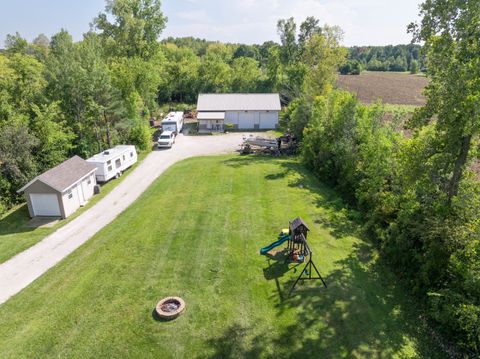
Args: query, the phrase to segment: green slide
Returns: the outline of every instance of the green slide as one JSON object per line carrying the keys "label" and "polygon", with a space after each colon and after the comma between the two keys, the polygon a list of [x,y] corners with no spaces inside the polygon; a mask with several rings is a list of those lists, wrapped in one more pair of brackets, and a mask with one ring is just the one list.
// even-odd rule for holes
{"label": "green slide", "polygon": [[289,234],[284,236],[280,237],[280,239],[274,242],[267,246],[260,249],[260,254],[263,255],[264,255],[271,250],[276,247],[279,246],[286,241],[288,241],[290,238]]}

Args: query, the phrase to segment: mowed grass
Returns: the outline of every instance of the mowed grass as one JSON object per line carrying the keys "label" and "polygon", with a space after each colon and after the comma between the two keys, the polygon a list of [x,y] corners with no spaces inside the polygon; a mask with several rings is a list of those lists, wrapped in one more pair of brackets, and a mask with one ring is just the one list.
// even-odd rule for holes
{"label": "mowed grass", "polygon": [[[357,226],[348,218],[353,217],[334,193],[317,181],[294,160],[258,157],[222,156],[189,159],[174,166],[163,175],[131,206],[113,222],[70,256],[27,288],[0,307],[0,358],[32,357],[111,358],[248,358],[393,358],[440,357],[424,333],[414,305],[395,284],[395,278],[378,263],[376,253],[370,244],[358,237]],[[275,240],[278,232],[298,215],[310,225],[309,243],[314,251],[315,262],[329,286],[323,289],[320,282],[311,282],[298,287],[289,298],[288,291],[300,270],[260,255],[259,249]],[[156,321],[152,312],[159,298],[177,294],[186,300],[187,311],[173,322]]]}
{"label": "mowed grass", "polygon": [[0,263],[2,263],[40,241],[48,235],[52,233],[59,228],[76,218],[86,210],[90,208],[114,189],[146,156],[148,152],[140,152],[138,155],[138,161],[118,179],[114,179],[102,185],[100,194],[93,196],[85,206],[80,208],[74,213],[66,219],[60,221],[51,228],[34,228],[27,226],[30,219],[26,203],[17,206],[2,216],[0,216]]}

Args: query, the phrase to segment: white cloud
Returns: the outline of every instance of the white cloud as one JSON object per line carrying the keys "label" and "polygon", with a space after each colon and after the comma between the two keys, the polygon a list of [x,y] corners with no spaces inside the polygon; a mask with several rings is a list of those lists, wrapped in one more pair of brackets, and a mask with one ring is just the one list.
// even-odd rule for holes
{"label": "white cloud", "polygon": [[339,25],[345,32],[345,45],[356,45],[400,43],[409,42],[410,36],[406,34],[406,27],[409,22],[415,20],[420,0],[406,0],[402,2],[377,0],[259,0],[224,1],[218,0],[186,0],[174,3],[177,10],[174,14],[166,13],[170,20],[164,35],[169,36],[192,36],[227,42],[260,43],[269,40],[278,40],[276,25],[279,18],[294,17],[298,25],[308,16],[313,16],[320,20],[320,24]]}

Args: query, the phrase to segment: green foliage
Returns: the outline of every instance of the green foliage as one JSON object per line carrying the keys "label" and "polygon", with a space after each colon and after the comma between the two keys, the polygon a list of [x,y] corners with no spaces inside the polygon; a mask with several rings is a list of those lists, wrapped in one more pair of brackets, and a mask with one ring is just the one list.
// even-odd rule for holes
{"label": "green foliage", "polygon": [[1,177],[0,184],[0,199],[3,209],[18,201],[19,197],[16,192],[22,186],[38,173],[38,165],[35,159],[34,150],[38,145],[38,141],[35,136],[31,133],[26,124],[25,117],[17,117],[11,119],[10,123],[0,126],[0,173]]}
{"label": "green foliage", "polygon": [[385,46],[366,46],[358,47],[356,46],[349,48],[349,52],[348,59],[360,63],[361,67],[371,71],[408,71],[415,73],[425,68],[425,57],[421,54],[421,45],[412,44],[407,45]]}
{"label": "green foliage", "polygon": [[40,107],[33,104],[33,111],[35,115],[32,119],[31,129],[38,141],[36,153],[38,164],[43,169],[54,167],[66,159],[69,153],[73,147],[72,142],[75,136],[70,129],[62,119],[62,115],[58,103],[54,102]]}
{"label": "green foliage", "polygon": [[438,322],[445,333],[464,349],[479,353],[480,264],[478,254],[480,247],[480,183],[474,175],[468,172],[460,182],[458,194],[449,202],[445,186],[449,182],[444,179],[444,162],[452,157],[439,151],[442,136],[437,135],[437,124],[431,124],[416,132],[409,138],[404,137],[397,122],[383,123],[384,108],[380,105],[368,106],[361,105],[353,95],[345,92],[334,91],[324,96],[316,97],[310,105],[307,101],[293,101],[286,113],[292,125],[303,119],[297,130],[304,126],[302,156],[304,163],[321,179],[335,186],[347,201],[358,208],[362,214],[366,233],[376,240],[382,255],[408,287],[420,298],[431,318]]}
{"label": "green foliage", "polygon": [[339,68],[340,74],[345,75],[360,75],[362,69],[361,65],[359,61],[353,60],[354,61],[349,60]]}
{"label": "green foliage", "polygon": [[410,72],[411,74],[415,74],[419,72],[419,64],[417,60],[412,60],[410,66]]}
{"label": "green foliage", "polygon": [[106,8],[104,13],[100,13],[94,21],[95,28],[100,31],[105,47],[110,54],[121,57],[139,57],[144,59],[148,59],[154,56],[157,52],[159,45],[157,41],[166,24],[167,19],[162,13],[160,0],[108,0]]}
{"label": "green foliage", "polygon": [[129,127],[130,129],[128,138],[130,143],[134,144],[139,149],[142,151],[147,151],[151,150],[152,144],[152,137],[153,133],[146,120],[133,120],[131,125]]}
{"label": "green foliage", "polygon": [[[444,359],[443,355],[430,339],[418,317],[417,305],[396,282],[390,271],[379,263],[377,250],[357,234],[358,226],[350,220],[352,213],[334,192],[317,180],[294,159],[229,155],[191,158],[173,166],[151,185],[143,195],[94,237],[32,284],[5,303],[0,310],[0,357],[29,358],[46,357],[111,358],[196,358],[415,358]],[[309,241],[317,267],[328,285],[327,290],[308,280],[288,297],[288,290],[303,267],[292,270],[293,266],[258,255],[258,249],[275,240],[277,232],[291,220],[292,213],[303,218],[310,225]],[[177,292],[187,301],[187,311],[173,322],[158,322],[150,315],[159,298]],[[168,215],[159,215],[159,210],[168,204]],[[24,320],[25,307],[33,320]],[[4,240],[1,231],[5,226],[0,222],[0,245]]]}
{"label": "green foliage", "polygon": [[257,92],[260,86],[260,82],[262,81],[262,75],[259,66],[258,61],[252,58],[248,57],[239,57],[234,59],[231,66],[232,70],[232,83],[231,87],[233,92],[240,93]]}

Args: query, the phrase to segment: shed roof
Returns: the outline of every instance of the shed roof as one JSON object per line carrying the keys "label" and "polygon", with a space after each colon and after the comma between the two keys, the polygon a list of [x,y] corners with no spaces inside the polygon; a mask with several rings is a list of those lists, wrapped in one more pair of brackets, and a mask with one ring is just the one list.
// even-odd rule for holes
{"label": "shed roof", "polygon": [[298,217],[291,222],[290,226],[293,231],[301,225],[303,225],[308,231],[309,229],[305,222],[299,217]]}
{"label": "shed roof", "polygon": [[93,164],[89,163],[78,156],[74,156],[55,167],[36,177],[19,190],[18,192],[22,192],[37,180],[42,182],[59,192],[63,192],[77,182],[90,173],[94,172],[97,167]]}
{"label": "shed roof", "polygon": [[256,110],[261,111],[281,111],[280,97],[278,93],[262,93],[248,94],[242,93],[240,94],[199,94],[197,105],[197,111],[252,111]]}
{"label": "shed roof", "polygon": [[197,115],[197,119],[200,120],[224,120],[225,118],[225,112],[199,112]]}

